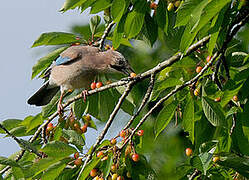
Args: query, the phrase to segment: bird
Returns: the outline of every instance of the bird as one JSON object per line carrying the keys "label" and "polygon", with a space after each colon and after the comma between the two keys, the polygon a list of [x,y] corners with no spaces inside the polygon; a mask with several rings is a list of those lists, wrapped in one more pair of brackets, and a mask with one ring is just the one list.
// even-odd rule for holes
{"label": "bird", "polygon": [[131,67],[129,63],[121,53],[117,51],[110,49],[106,51],[102,51],[98,48],[93,46],[80,45],[78,46],[72,46],[63,51],[59,56],[45,72],[44,77],[48,79],[28,100],[27,103],[31,105],[42,106],[47,105],[60,89],[61,93],[57,107],[59,114],[63,113],[63,108],[62,103],[64,94],[69,90],[79,89],[82,88],[86,90],[82,91],[84,98],[87,94],[87,88],[90,87],[91,82],[93,82],[98,74],[103,74],[119,72],[129,76],[134,71]]}

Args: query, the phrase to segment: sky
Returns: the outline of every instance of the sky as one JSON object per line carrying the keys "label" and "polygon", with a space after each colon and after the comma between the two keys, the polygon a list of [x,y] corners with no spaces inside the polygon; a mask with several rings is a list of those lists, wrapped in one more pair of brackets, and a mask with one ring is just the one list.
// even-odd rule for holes
{"label": "sky", "polygon": [[[42,82],[41,80],[37,79],[31,80],[31,75],[32,67],[38,59],[47,53],[47,49],[43,47],[39,48],[30,48],[33,42],[43,33],[57,31],[69,32],[72,25],[77,24],[87,23],[89,19],[88,13],[79,14],[81,13],[76,10],[63,13],[59,12],[59,10],[62,6],[64,2],[63,0],[27,0],[23,1],[5,1],[1,2],[0,11],[0,42],[1,40],[0,47],[1,58],[0,75],[1,84],[0,93],[0,121],[13,118],[18,119],[23,119],[29,115],[34,115],[40,112],[41,109],[37,107],[28,105],[26,102],[29,97],[38,89]],[[19,147],[13,139],[9,138],[3,138],[0,134],[0,156],[4,156],[6,157],[19,150]],[[96,137],[97,132],[93,132],[92,137]]]}

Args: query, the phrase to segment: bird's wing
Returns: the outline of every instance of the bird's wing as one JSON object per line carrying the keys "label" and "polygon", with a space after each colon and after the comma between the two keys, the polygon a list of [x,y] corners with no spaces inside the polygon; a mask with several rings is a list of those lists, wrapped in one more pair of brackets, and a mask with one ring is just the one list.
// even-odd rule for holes
{"label": "bird's wing", "polygon": [[70,64],[80,59],[88,54],[95,54],[99,52],[98,48],[89,46],[72,46],[67,49],[68,50],[63,51],[57,59],[56,58],[55,64],[56,66],[61,65],[63,65]]}
{"label": "bird's wing", "polygon": [[76,58],[73,58],[73,59],[67,56],[64,57],[60,56],[55,60],[57,61],[55,61],[57,66],[60,65],[66,64]]}

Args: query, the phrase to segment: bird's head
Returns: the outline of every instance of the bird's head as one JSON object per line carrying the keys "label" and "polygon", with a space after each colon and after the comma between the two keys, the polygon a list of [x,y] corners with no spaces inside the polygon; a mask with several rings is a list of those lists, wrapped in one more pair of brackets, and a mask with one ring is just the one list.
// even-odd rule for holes
{"label": "bird's head", "polygon": [[109,66],[110,69],[115,72],[116,70],[116,72],[120,72],[129,76],[130,74],[131,73],[135,71],[131,68],[131,67],[127,60],[126,60],[122,54],[116,51],[111,50],[107,50],[109,51],[107,52],[111,54],[111,60]]}

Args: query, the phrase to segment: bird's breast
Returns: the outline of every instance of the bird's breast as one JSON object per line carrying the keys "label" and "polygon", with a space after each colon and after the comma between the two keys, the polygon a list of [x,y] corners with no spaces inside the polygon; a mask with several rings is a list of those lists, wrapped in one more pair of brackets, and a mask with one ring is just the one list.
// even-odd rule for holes
{"label": "bird's breast", "polygon": [[88,69],[84,68],[84,67],[80,61],[79,62],[75,62],[71,64],[55,66],[51,71],[50,78],[49,80],[51,85],[62,86],[63,89],[73,89],[86,88],[90,87],[91,82],[93,82],[95,78],[96,74],[96,73]]}

